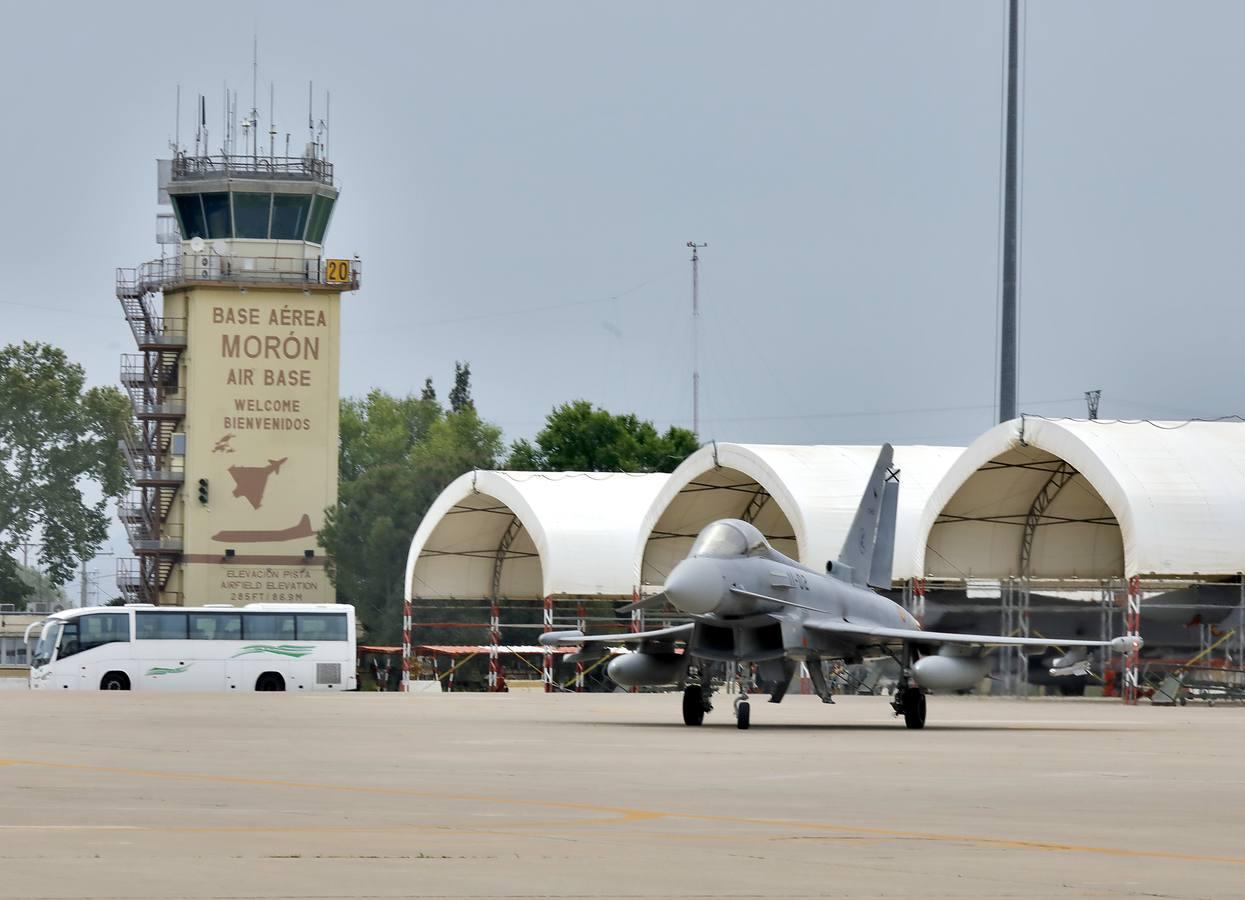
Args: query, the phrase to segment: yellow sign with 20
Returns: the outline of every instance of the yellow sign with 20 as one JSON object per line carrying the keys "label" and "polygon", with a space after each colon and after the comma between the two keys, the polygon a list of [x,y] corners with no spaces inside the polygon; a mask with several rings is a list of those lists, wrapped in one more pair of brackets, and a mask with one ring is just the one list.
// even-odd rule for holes
{"label": "yellow sign with 20", "polygon": [[325,282],[329,284],[347,284],[353,282],[351,261],[346,259],[327,259],[325,263]]}

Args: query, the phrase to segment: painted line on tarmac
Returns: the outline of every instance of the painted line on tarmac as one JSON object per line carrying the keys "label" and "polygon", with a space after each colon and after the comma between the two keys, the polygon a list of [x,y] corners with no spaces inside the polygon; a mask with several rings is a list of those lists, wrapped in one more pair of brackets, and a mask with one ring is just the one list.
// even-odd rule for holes
{"label": "painted line on tarmac", "polygon": [[15,766],[182,781],[389,796],[573,811],[608,815],[609,819],[567,824],[617,824],[661,820],[671,820],[754,826],[792,830],[873,836],[888,839],[976,845],[984,848],[1037,850],[1142,859],[1193,862],[1245,866],[1245,858],[1091,845],[1039,840],[1002,838],[977,835],[917,831],[781,819],[652,810],[598,804],[426,791],[402,788],[305,782],[200,773],[184,773],[19,759],[0,759],[0,765]]}

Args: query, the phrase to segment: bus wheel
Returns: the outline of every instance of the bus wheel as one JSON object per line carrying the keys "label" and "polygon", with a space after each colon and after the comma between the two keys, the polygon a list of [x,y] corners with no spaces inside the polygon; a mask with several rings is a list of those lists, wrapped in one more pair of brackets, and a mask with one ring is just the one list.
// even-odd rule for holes
{"label": "bus wheel", "polygon": [[103,678],[99,689],[109,691],[126,691],[130,690],[130,683],[127,675],[122,672],[109,672]]}
{"label": "bus wheel", "polygon": [[283,678],[279,673],[267,672],[259,676],[256,685],[256,691],[285,691],[285,683]]}

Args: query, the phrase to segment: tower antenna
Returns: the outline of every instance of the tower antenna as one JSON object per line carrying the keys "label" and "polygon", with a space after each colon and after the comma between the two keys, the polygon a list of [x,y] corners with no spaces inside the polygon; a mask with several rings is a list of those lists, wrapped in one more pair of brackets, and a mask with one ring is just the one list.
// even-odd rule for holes
{"label": "tower antenna", "polygon": [[176,90],[175,134],[174,147],[174,157],[180,153],[180,82]]}
{"label": "tower antenna", "polygon": [[686,246],[692,249],[691,263],[692,277],[692,355],[693,366],[692,387],[693,413],[693,433],[699,436],[699,385],[700,381],[699,362],[699,323],[700,319],[698,295],[698,266],[699,262],[698,249],[707,248],[708,244],[688,241]]}
{"label": "tower antenna", "polygon": [[1092,421],[1098,419],[1099,405],[1102,391],[1099,389],[1089,391],[1085,391],[1085,395],[1087,406],[1088,419]]}
{"label": "tower antenna", "polygon": [[252,106],[248,122],[244,122],[244,129],[249,125],[250,129],[251,147],[243,150],[249,149],[254,161],[258,160],[258,121],[257,98],[258,50],[258,43],[257,34],[253,34],[253,77]]}
{"label": "tower antenna", "polygon": [[269,130],[270,142],[270,159],[275,158],[275,137],[277,133],[275,126],[275,86],[270,81],[270,126]]}

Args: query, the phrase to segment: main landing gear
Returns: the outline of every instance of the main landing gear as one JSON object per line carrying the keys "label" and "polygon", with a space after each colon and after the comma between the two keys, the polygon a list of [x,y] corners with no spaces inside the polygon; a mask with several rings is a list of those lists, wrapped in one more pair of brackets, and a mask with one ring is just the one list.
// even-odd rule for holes
{"label": "main landing gear", "polygon": [[903,715],[906,727],[910,729],[920,729],[924,727],[926,718],[926,700],[925,695],[919,687],[913,686],[897,688],[892,706],[895,710],[896,715]]}
{"label": "main landing gear", "polygon": [[682,706],[684,723],[688,726],[698,726],[703,724],[705,715],[711,705],[707,703],[702,686],[698,684],[690,684],[685,687]]}
{"label": "main landing gear", "polygon": [[910,645],[905,644],[901,666],[901,678],[895,690],[892,706],[897,716],[902,714],[907,729],[923,729],[926,718],[926,699],[923,690],[911,681],[911,668],[914,652]]}

